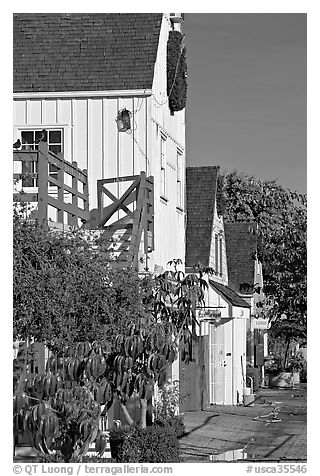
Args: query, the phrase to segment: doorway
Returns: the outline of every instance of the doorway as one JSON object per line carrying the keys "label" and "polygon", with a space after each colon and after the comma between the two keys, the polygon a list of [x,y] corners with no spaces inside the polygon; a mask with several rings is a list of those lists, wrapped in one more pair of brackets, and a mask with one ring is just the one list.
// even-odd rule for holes
{"label": "doorway", "polygon": [[227,367],[225,351],[225,330],[224,325],[214,326],[216,325],[210,325],[209,327],[210,357],[209,385],[210,389],[210,403],[220,404],[224,404],[226,400],[226,365]]}

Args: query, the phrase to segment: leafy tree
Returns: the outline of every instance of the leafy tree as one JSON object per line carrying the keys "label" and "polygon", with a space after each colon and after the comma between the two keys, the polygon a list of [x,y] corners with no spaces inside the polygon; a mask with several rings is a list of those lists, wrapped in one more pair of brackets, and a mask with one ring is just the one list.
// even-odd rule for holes
{"label": "leafy tree", "polygon": [[31,339],[43,342],[51,349],[62,352],[68,346],[74,346],[76,342],[87,340],[91,341],[106,338],[112,339],[120,331],[133,321],[140,318],[144,312],[142,302],[148,288],[147,280],[142,283],[138,276],[130,269],[119,271],[111,270],[108,256],[104,251],[103,244],[99,243],[99,237],[78,229],[68,234],[59,232],[37,222],[24,219],[16,210],[13,222],[13,310],[14,338]]}
{"label": "leafy tree", "polygon": [[[34,447],[46,454],[60,450],[66,462],[74,457],[81,458],[90,442],[98,437],[97,426],[98,414],[88,413],[94,410],[89,406],[97,404],[103,413],[107,412],[116,396],[129,423],[134,423],[126,407],[129,397],[135,395],[140,399],[141,413],[141,427],[146,426],[147,399],[152,395],[155,383],[160,387],[166,382],[166,369],[176,358],[180,348],[183,361],[190,361],[192,354],[192,330],[195,324],[195,305],[203,302],[205,282],[202,270],[196,268],[194,273],[187,276],[178,270],[181,260],[174,260],[168,264],[174,268],[155,278],[140,278],[130,270],[115,271],[111,269],[101,242],[88,239],[88,235],[79,231],[68,234],[58,233],[43,225],[23,219],[18,213],[14,216],[14,315],[15,337],[43,341],[53,352],[46,373],[37,375],[30,381],[26,377],[26,357],[17,358],[15,362],[16,376],[14,389],[15,407],[14,419],[17,432],[31,431]],[[87,416],[82,419],[76,392],[84,387],[89,391]],[[57,394],[61,400],[57,407]],[[80,433],[85,425],[85,434]],[[100,440],[99,447],[104,447]]]}
{"label": "leafy tree", "polygon": [[307,261],[306,246],[306,196],[290,190],[278,184],[276,180],[265,181],[234,171],[220,175],[218,185],[218,209],[226,221],[236,222],[240,221],[254,222],[258,224],[258,257],[263,264],[264,284],[264,290],[267,296],[268,313],[272,321],[271,334],[275,337],[280,337],[287,342],[288,347],[292,339],[297,340],[306,337],[307,314],[306,307],[306,265]]}
{"label": "leafy tree", "polygon": [[[152,395],[155,383],[161,388],[165,384],[167,366],[176,359],[178,349],[182,349],[182,359],[187,362],[192,358],[192,327],[195,321],[195,310],[194,305],[203,301],[203,291],[206,281],[196,273],[186,276],[176,269],[179,260],[174,260],[175,269],[157,277],[147,307],[147,311],[143,320],[134,322],[126,331],[117,335],[114,341],[105,338],[102,342],[78,342],[73,350],[69,349],[69,356],[62,358],[56,355],[49,359],[46,373],[37,375],[30,381],[24,378],[26,373],[20,371],[21,377],[14,396],[14,417],[16,433],[29,431],[34,447],[49,458],[61,454],[64,461],[82,458],[91,443],[95,441],[97,450],[103,453],[105,446],[105,438],[98,428],[99,408],[104,415],[111,406],[116,395],[129,425],[135,424],[126,407],[129,398],[135,394],[139,399],[141,408],[141,426],[146,427],[146,414],[148,398]],[[80,395],[85,395],[85,408],[82,403],[83,399]],[[19,355],[15,364],[19,364]]]}

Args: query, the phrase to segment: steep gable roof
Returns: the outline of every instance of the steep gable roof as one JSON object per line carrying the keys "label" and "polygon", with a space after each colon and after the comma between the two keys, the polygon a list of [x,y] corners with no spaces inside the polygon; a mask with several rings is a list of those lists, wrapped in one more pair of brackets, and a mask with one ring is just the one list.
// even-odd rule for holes
{"label": "steep gable roof", "polygon": [[229,283],[233,286],[236,291],[244,294],[248,293],[252,293],[253,289],[255,272],[255,253],[257,249],[257,227],[255,223],[243,222],[230,223],[224,222],[226,246],[227,262]]}
{"label": "steep gable roof", "polygon": [[38,13],[26,14],[14,14],[13,39],[13,92],[101,91],[105,90],[152,89],[154,67],[156,59],[162,14],[134,13],[130,14],[118,13],[79,13],[73,14]]}
{"label": "steep gable roof", "polygon": [[192,266],[199,263],[205,266],[209,265],[210,248],[213,223],[215,206],[217,182],[219,167],[208,166],[204,167],[187,167],[186,172],[186,196],[187,216],[186,239],[186,266]]}

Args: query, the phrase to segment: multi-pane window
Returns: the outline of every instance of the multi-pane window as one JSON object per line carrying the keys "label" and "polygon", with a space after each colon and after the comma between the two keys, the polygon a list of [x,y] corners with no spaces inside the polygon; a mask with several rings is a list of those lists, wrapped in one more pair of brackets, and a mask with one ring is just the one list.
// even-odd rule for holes
{"label": "multi-pane window", "polygon": [[183,197],[182,178],[182,154],[178,149],[177,154],[177,206],[181,208],[183,207]]}
{"label": "multi-pane window", "polygon": [[39,141],[42,140],[48,142],[49,150],[56,154],[62,153],[62,129],[53,129],[47,130],[43,133],[43,129],[39,129],[35,130],[21,130],[21,140],[22,144],[21,149],[24,150],[37,150]]}
{"label": "multi-pane window", "polygon": [[[62,129],[51,129],[47,130],[39,129],[34,130],[21,130],[21,150],[37,150],[40,140],[46,141],[48,144],[49,150],[56,154],[63,154],[63,144]],[[22,173],[33,173],[37,172],[37,164],[33,162],[28,163],[24,162],[23,165]],[[33,187],[37,186],[37,180],[28,177],[23,179],[22,185],[25,187]],[[57,178],[57,169],[53,164],[49,164],[49,175],[54,178]]]}
{"label": "multi-pane window", "polygon": [[160,173],[161,191],[160,189],[161,196],[166,197],[166,186],[167,188],[166,179],[166,138],[162,135],[161,134],[160,145]]}

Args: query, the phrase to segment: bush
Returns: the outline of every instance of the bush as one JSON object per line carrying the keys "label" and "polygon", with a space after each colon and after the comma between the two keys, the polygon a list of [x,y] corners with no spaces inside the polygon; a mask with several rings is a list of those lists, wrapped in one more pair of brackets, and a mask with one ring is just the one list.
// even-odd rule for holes
{"label": "bush", "polygon": [[124,444],[126,440],[132,433],[135,427],[122,426],[124,427],[115,427],[110,430],[110,437],[109,437],[111,452],[112,459],[113,459],[117,462],[126,462],[124,459]]}
{"label": "bush", "polygon": [[87,455],[83,457],[81,461],[82,463],[86,462],[91,463],[110,463],[110,459],[108,458],[102,457],[95,455],[89,456],[91,455]]}
{"label": "bush", "polygon": [[186,434],[185,427],[182,416],[170,416],[162,417],[164,416],[157,418],[156,418],[154,422],[154,424],[160,426],[160,427],[164,427],[166,426],[172,429],[175,433],[178,439],[185,435]]}
{"label": "bush", "polygon": [[180,400],[179,381],[175,380],[173,381],[169,379],[162,388],[158,389],[158,395],[155,404],[154,409],[154,413],[155,419],[162,418],[173,417],[177,414],[179,407]]}
{"label": "bush", "polygon": [[179,452],[180,453],[179,441],[175,432],[169,425],[162,426],[154,425],[146,428],[141,428],[136,426],[113,428],[110,432],[110,440],[111,454],[114,461],[120,463],[173,463],[180,462]]}
{"label": "bush", "polygon": [[162,388],[158,390],[158,398],[155,403],[154,410],[154,424],[162,427],[166,426],[174,430],[177,438],[181,438],[185,433],[185,426],[182,417],[176,414],[179,407],[180,399],[179,382],[176,380],[172,381],[169,379],[167,383]]}

